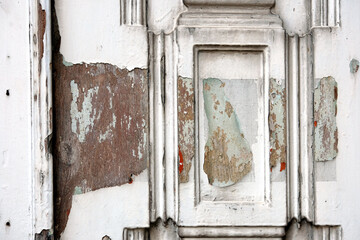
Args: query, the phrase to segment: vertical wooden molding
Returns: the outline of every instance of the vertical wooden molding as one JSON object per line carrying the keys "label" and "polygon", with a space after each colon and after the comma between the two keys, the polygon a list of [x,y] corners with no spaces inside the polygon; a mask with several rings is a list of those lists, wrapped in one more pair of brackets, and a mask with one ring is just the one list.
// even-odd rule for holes
{"label": "vertical wooden molding", "polygon": [[148,240],[149,238],[149,236],[148,229],[143,228],[133,229],[129,229],[125,228],[123,232],[123,240]]}
{"label": "vertical wooden molding", "polygon": [[309,222],[314,222],[314,190],[312,137],[313,133],[313,72],[312,35],[307,35],[300,37],[296,36],[288,36],[288,57],[289,101],[288,109],[289,111],[289,159],[290,161],[288,181],[288,199],[289,203],[288,220],[294,219],[299,221],[304,218]]}
{"label": "vertical wooden molding", "polygon": [[144,0],[120,0],[120,25],[146,25],[146,1]]}
{"label": "vertical wooden molding", "polygon": [[299,65],[299,39],[297,35],[293,36],[289,36],[288,39],[288,94],[289,98],[288,109],[289,118],[288,116],[289,136],[289,153],[288,182],[287,186],[288,190],[288,222],[292,219],[300,220],[300,207],[299,198],[300,194],[299,181],[299,159],[300,155],[299,134]]}
{"label": "vertical wooden molding", "polygon": [[30,68],[31,74],[31,138],[32,149],[31,153],[32,163],[32,186],[33,192],[32,196],[33,200],[32,208],[33,228],[33,234],[40,234],[44,229],[52,233],[53,227],[53,162],[51,150],[51,141],[53,128],[52,121],[52,85],[51,62],[51,6],[50,0],[39,0],[37,1],[32,1],[30,5],[30,60],[31,64]]}
{"label": "vertical wooden molding", "polygon": [[306,35],[306,36],[299,38],[299,98],[300,103],[299,107],[300,113],[300,167],[301,201],[301,219],[305,218],[309,222],[314,222],[314,177],[313,164],[314,166],[313,157],[313,103],[313,86],[314,82],[313,69],[313,44],[311,35]]}
{"label": "vertical wooden molding", "polygon": [[150,141],[152,150],[151,153],[151,168],[150,166],[151,174],[151,193],[152,197],[151,202],[151,221],[153,222],[158,218],[165,219],[166,204],[165,193],[166,189],[164,171],[165,167],[164,154],[164,117],[163,94],[164,89],[163,86],[163,72],[164,64],[163,66],[164,56],[164,39],[163,34],[156,35],[151,33],[149,34],[150,54],[150,109],[151,113],[150,126]]}
{"label": "vertical wooden molding", "polygon": [[165,161],[166,189],[166,218],[177,221],[178,197],[178,165],[177,161],[178,157],[177,116],[177,68],[176,61],[177,63],[176,46],[176,32],[174,32],[165,36],[165,67],[164,71],[165,103]]}
{"label": "vertical wooden molding", "polygon": [[151,184],[151,221],[154,222],[159,218],[165,221],[170,218],[176,222],[178,209],[178,178],[177,149],[177,84],[176,49],[175,32],[167,35],[163,33],[157,35],[152,33],[149,34],[150,54],[150,118],[151,128],[150,132],[151,150],[151,174],[150,178]]}
{"label": "vertical wooden molding", "polygon": [[336,27],[340,26],[340,0],[311,0],[311,26],[312,28],[317,27]]}

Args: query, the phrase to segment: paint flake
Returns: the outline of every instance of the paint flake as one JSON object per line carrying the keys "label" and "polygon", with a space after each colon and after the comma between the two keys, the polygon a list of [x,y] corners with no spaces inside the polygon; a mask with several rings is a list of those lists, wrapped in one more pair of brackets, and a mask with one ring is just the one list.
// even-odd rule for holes
{"label": "paint flake", "polygon": [[249,173],[252,167],[253,155],[249,145],[241,129],[239,120],[230,102],[225,95],[224,86],[225,86],[221,80],[214,78],[203,79],[204,107],[208,122],[208,138],[205,147],[204,165],[203,166],[204,170],[208,177],[209,183],[214,186],[223,187],[230,186],[236,183],[242,179],[242,177]]}
{"label": "paint flake", "polygon": [[285,169],[286,163],[286,92],[285,85],[284,81],[278,81],[277,79],[271,78],[270,80],[269,99],[269,103],[270,107],[269,112],[269,120],[270,142],[270,168],[276,167],[280,161],[281,164],[280,172]]}
{"label": "paint flake", "polygon": [[65,66],[61,55],[55,54],[53,68],[55,89],[54,96],[56,133],[55,138],[54,164],[57,170],[56,181],[55,211],[57,216],[55,230],[57,237],[65,227],[71,206],[73,196],[102,188],[121,185],[128,183],[131,173],[135,176],[147,168],[148,146],[148,94],[147,69],[136,69],[130,71],[108,64],[101,63],[91,64],[76,64]]}
{"label": "paint flake", "polygon": [[315,150],[314,152],[316,161],[327,161],[335,159],[337,155],[338,151],[338,131],[336,123],[337,107],[337,96],[338,94],[337,83],[333,77],[329,76],[330,77],[325,77],[320,80],[314,92],[314,125],[315,129],[314,134],[314,142]]}
{"label": "paint flake", "polygon": [[178,129],[179,159],[179,171],[180,169],[179,177],[180,183],[184,183],[189,181],[189,173],[192,163],[194,156],[195,149],[194,134],[194,130],[195,122],[194,124],[195,103],[193,83],[193,78],[178,77]]}

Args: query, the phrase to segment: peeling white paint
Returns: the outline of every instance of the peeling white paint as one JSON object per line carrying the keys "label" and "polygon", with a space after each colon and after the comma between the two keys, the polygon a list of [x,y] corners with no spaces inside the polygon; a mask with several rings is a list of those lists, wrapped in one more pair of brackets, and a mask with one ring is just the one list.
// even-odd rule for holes
{"label": "peeling white paint", "polygon": [[[71,116],[71,126],[72,132],[76,134],[80,142],[84,142],[87,133],[89,133],[92,129],[94,124],[94,120],[99,119],[101,114],[101,110],[97,115],[97,110],[93,108],[92,103],[92,99],[94,95],[98,93],[99,87],[97,86],[93,88],[87,90],[87,91],[84,95],[84,99],[82,103],[82,107],[80,111],[78,108],[78,103],[79,91],[77,83],[73,79],[70,83],[72,97],[71,108],[70,112]],[[115,120],[116,123],[116,117]]]}
{"label": "peeling white paint", "polygon": [[115,65],[122,69],[125,68],[129,70],[136,68],[147,68],[147,31],[145,26],[134,26],[120,25],[120,0],[114,0],[101,1],[95,0],[63,0],[61,1],[55,1],[55,6],[61,38],[60,52],[68,62],[73,64],[78,63],[94,63],[101,62]]}
{"label": "peeling white paint", "polygon": [[338,152],[335,162],[335,166],[327,164],[327,166],[315,169],[315,174],[321,174],[320,171],[325,171],[327,175],[321,175],[322,179],[318,179],[315,186],[316,192],[316,214],[315,223],[323,225],[341,225],[343,232],[343,240],[359,239],[360,233],[359,223],[360,213],[358,183],[360,183],[359,147],[360,137],[360,127],[359,123],[360,115],[360,75],[349,72],[349,64],[353,58],[360,58],[360,50],[359,46],[360,38],[359,30],[360,16],[359,12],[360,6],[360,1],[352,0],[349,1],[341,1],[341,27],[333,29],[321,28],[314,29],[313,33],[314,45],[314,75],[315,79],[320,79],[326,76],[332,76],[337,82],[338,90],[337,113],[336,121],[338,129]]}
{"label": "peeling white paint", "polygon": [[113,240],[121,240],[124,227],[131,228],[149,227],[149,207],[148,170],[144,170],[142,173],[134,177],[133,183],[124,185],[100,189],[82,194],[74,195],[72,199],[72,206],[66,228],[61,235],[61,240],[77,240],[100,239],[106,235]]}
{"label": "peeling white paint", "polygon": [[148,1],[148,22],[149,30],[157,34],[161,32],[170,33],[175,29],[178,16],[183,12],[186,11],[186,7],[183,5],[182,0],[176,0],[166,1],[165,5],[163,1],[157,1],[151,0],[153,1]]}

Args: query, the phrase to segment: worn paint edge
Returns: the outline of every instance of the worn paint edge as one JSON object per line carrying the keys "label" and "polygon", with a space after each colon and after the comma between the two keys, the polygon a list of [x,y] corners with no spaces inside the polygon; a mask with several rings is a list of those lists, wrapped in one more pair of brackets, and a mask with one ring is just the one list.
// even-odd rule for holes
{"label": "worn paint edge", "polygon": [[338,91],[337,82],[334,77],[329,76],[320,79],[317,83],[314,90],[314,129],[315,127],[314,136],[314,155],[315,161],[319,161],[319,162],[335,160],[338,154],[338,131],[336,119],[337,115],[337,105]]}
{"label": "worn paint edge", "polygon": [[52,125],[52,86],[51,63],[51,0],[38,0],[30,3],[29,8],[30,21],[29,30],[30,59],[31,93],[31,164],[32,194],[31,215],[33,224],[32,235],[33,239],[44,233],[44,228],[48,236],[52,235],[53,229],[53,162],[51,150]]}

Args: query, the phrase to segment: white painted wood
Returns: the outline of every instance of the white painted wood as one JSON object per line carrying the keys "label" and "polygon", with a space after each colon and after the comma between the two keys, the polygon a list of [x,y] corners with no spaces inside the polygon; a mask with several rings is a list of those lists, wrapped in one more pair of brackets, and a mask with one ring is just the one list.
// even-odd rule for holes
{"label": "white painted wood", "polygon": [[149,198],[147,194],[149,190],[148,179],[148,171],[144,170],[142,173],[135,177],[132,184],[126,184],[119,186],[105,188],[81,194],[74,195],[72,199],[72,207],[66,227],[64,231],[61,235],[61,240],[68,240],[77,239],[81,240],[94,239],[101,239],[106,235],[112,239],[122,239],[123,233],[123,229],[128,228],[145,228],[149,227]]}
{"label": "white painted wood", "polygon": [[317,79],[327,76],[332,76],[337,81],[338,87],[337,115],[336,120],[338,128],[338,154],[334,162],[335,166],[336,178],[319,180],[315,183],[316,208],[315,223],[319,225],[341,225],[343,234],[343,239],[357,239],[360,235],[360,230],[357,226],[357,220],[360,216],[360,207],[357,203],[358,194],[356,185],[360,182],[358,158],[358,142],[360,141],[359,128],[357,124],[360,114],[358,106],[360,102],[359,94],[360,90],[358,83],[360,78],[359,72],[351,74],[349,65],[351,60],[360,58],[360,50],[357,45],[360,40],[359,32],[354,30],[358,28],[360,17],[357,12],[360,8],[360,2],[356,1],[341,1],[341,28],[331,29],[313,29],[314,45],[314,77]]}
{"label": "white painted wood", "polygon": [[289,139],[288,146],[289,152],[288,177],[288,213],[288,222],[292,219],[300,220],[300,206],[299,199],[300,195],[299,182],[299,159],[300,155],[299,144],[299,101],[298,97],[299,93],[299,64],[298,62],[299,58],[298,51],[299,43],[298,36],[296,35],[293,37],[289,37],[288,40],[288,87],[289,100],[288,108],[289,116],[288,120],[289,132]]}
{"label": "white painted wood", "polygon": [[177,64],[176,66],[177,59],[176,32],[171,33],[173,34],[166,35],[164,40],[165,54],[164,52],[165,60],[165,77],[164,81],[165,101],[165,158],[166,190],[166,219],[171,218],[169,219],[177,220],[178,202],[178,147],[177,140],[178,138],[177,133],[178,129],[177,114]]}
{"label": "white painted wood", "polygon": [[[33,206],[34,210],[33,217],[35,233],[39,233],[43,230],[48,230],[52,233],[53,227],[53,161],[50,149],[53,128],[52,109],[52,87],[51,60],[51,10],[50,1],[42,0],[44,1],[33,1],[30,6],[30,17],[31,25],[30,29],[31,51],[34,54],[31,54],[31,104],[32,112],[31,116],[32,120],[32,162],[33,202]],[[39,30],[42,26],[39,25],[39,10],[45,14],[46,23],[44,35],[39,37],[40,32]],[[41,44],[43,45],[43,53],[39,52]],[[45,102],[40,100],[45,98]]]}
{"label": "white painted wood", "polygon": [[338,27],[340,23],[340,0],[311,0],[311,26],[312,28],[317,27]]}
{"label": "white painted wood", "polygon": [[[360,40],[358,31],[360,2],[353,0],[343,1],[335,0],[312,0],[309,5],[300,0],[277,0],[274,11],[279,14],[284,23],[285,30],[291,35],[297,34],[301,37],[290,37],[289,93],[290,129],[290,161],[288,174],[289,218],[305,218],[317,225],[333,225],[333,227],[321,227],[313,233],[321,232],[320,239],[357,239],[360,235],[356,220],[360,218],[360,209],[356,201],[358,195],[354,186],[360,181],[357,157],[357,144],[360,140],[358,121],[359,117],[359,73],[351,73],[348,66],[352,58],[359,59],[360,54],[358,44]],[[33,239],[33,234],[51,225],[51,200],[41,202],[51,195],[51,165],[42,165],[44,159],[51,159],[44,150],[36,151],[51,132],[48,112],[50,104],[44,104],[44,96],[51,94],[51,86],[44,88],[45,76],[49,76],[50,51],[46,53],[42,63],[45,70],[39,77],[40,82],[30,82],[36,79],[36,61],[30,62],[34,53],[31,33],[37,32],[36,24],[29,27],[29,23],[35,23],[34,2],[5,1],[0,3],[0,19],[2,23],[1,45],[0,76],[5,80],[1,81],[0,103],[4,113],[0,118],[1,133],[0,148],[1,169],[0,174],[0,217],[0,239]],[[272,41],[263,37],[267,34],[274,34],[273,49],[282,49],[285,39],[276,37],[281,30],[279,18],[268,14],[273,1],[264,1],[262,7],[257,8],[250,20],[246,17],[252,10],[244,5],[261,5],[261,1],[211,1],[210,5],[218,7],[216,11],[211,11],[211,6],[202,0],[185,0],[188,10],[179,0],[167,2],[152,0],[148,3],[148,16],[149,30],[158,34],[162,32],[169,34],[177,28],[176,21],[179,14],[186,11],[180,19],[176,38],[172,39],[173,35],[166,35],[163,41],[164,53],[174,57],[177,53],[175,39],[179,45],[178,74],[185,77],[194,77],[192,48],[183,48],[182,44],[192,46],[199,44],[247,45],[268,44]],[[56,1],[62,40],[61,52],[67,62],[82,63],[106,62],[130,69],[147,66],[147,33],[144,24],[144,13],[140,19],[142,4],[133,4],[125,24],[122,15],[121,1],[117,0],[101,2],[76,0],[78,1]],[[311,141],[310,136],[312,119],[309,99],[312,80],[332,75],[338,83],[339,91],[337,123],[339,131],[339,153],[335,161],[335,178],[315,181],[316,207],[312,207],[312,176],[318,173],[312,170]],[[148,206],[145,200],[147,180],[143,181],[142,187],[124,186],[125,189],[113,194],[112,189],[104,189],[78,196],[66,233],[71,239],[76,232],[92,239],[94,231],[101,233],[105,226],[82,225],[84,219],[95,218],[102,219],[103,214],[122,214],[127,205],[119,204],[118,200],[130,196],[138,196],[141,200],[133,202],[140,210],[131,219],[145,221]],[[175,94],[166,107],[168,114],[157,112],[170,131],[164,132],[164,126],[160,133],[150,129],[152,135],[160,134],[160,145],[151,145],[152,149],[163,147],[166,139],[170,142],[165,148],[166,162],[176,177],[176,132],[174,128],[177,113],[172,108]],[[164,166],[159,162],[162,169],[158,170],[157,190],[166,185],[166,192],[159,193],[164,200],[150,204],[160,204],[160,216],[168,212],[176,219],[177,200],[175,192],[167,191],[177,184],[177,178],[162,174]],[[285,62],[284,57],[276,51],[270,51],[270,58],[278,60],[269,62],[269,72],[276,77],[286,79],[278,65]],[[155,97],[155,86],[150,81],[150,117],[154,125],[159,118],[153,114],[164,106],[155,107],[154,98],[159,102],[159,85]],[[253,211],[247,222],[259,223],[258,215],[269,225],[285,225],[286,221],[277,223],[261,209]],[[173,69],[165,94],[176,93],[176,68],[170,68],[176,65],[177,60],[165,62],[166,69]],[[179,189],[190,196],[187,200],[180,195],[180,211],[193,203],[194,185],[186,184]],[[120,239],[126,219],[111,219],[109,229]],[[228,218],[228,212],[218,209],[217,220],[222,224],[234,224]],[[43,187],[38,189],[36,171],[47,171]],[[208,212],[197,215],[187,215],[195,222],[210,218]],[[103,212],[94,211],[98,205],[104,206],[104,198],[112,197],[111,202]],[[286,190],[284,183],[273,183],[271,189],[278,193]],[[313,77],[310,69],[312,40],[314,47],[314,72]],[[183,25],[195,27],[204,26],[209,28],[191,33]],[[33,93],[38,93],[42,102],[38,105],[32,104]],[[147,227],[149,222],[129,224],[135,227]],[[235,25],[245,28],[241,35],[233,29]],[[46,37],[44,42],[47,50],[51,47],[50,38]],[[10,89],[10,97],[3,94],[6,89]],[[44,124],[40,132],[35,123]],[[273,203],[278,196],[270,193]],[[45,1],[41,1],[43,8],[49,8]],[[216,31],[221,25],[227,31]],[[218,10],[226,12],[227,20]],[[4,226],[9,219],[12,227]],[[173,47],[174,55],[166,50]],[[259,27],[254,33],[248,29]],[[150,172],[156,169],[150,164]],[[279,202],[286,207],[286,201]],[[140,51],[145,54],[133,54]],[[315,218],[311,216],[315,209]],[[240,221],[235,224],[246,224]],[[307,36],[311,32],[313,37]]]}
{"label": "white painted wood", "polygon": [[306,36],[299,38],[299,97],[300,127],[299,125],[300,133],[300,193],[301,219],[306,219],[310,222],[314,222],[314,182],[313,175],[314,177],[313,164],[313,152],[312,148],[313,140],[313,131],[314,127],[313,118],[313,80],[314,82],[313,73],[313,52],[312,39],[311,35],[306,35]]}
{"label": "white painted wood", "polygon": [[275,238],[276,237],[283,237],[285,234],[285,229],[282,227],[179,227],[178,232],[179,232],[179,236],[187,238],[194,237],[214,238],[237,237],[252,237],[250,238],[259,237],[267,238],[271,237]]}
{"label": "white painted wood", "polygon": [[[120,13],[121,9],[120,4],[120,0],[109,0],[100,2],[96,0],[66,0],[62,1],[55,1],[55,6],[61,39],[60,53],[64,56],[64,61],[75,64],[78,63],[97,63],[95,62],[109,63],[119,67],[128,69],[129,71],[135,68],[147,68],[148,63],[147,52],[148,51],[146,26],[138,25],[120,25]],[[133,10],[127,9],[131,13],[130,17],[132,16]],[[131,22],[131,19],[127,19],[126,22]]]}
{"label": "white painted wood", "polygon": [[164,107],[163,105],[165,97],[164,86],[164,74],[163,69],[165,68],[164,47],[164,34],[157,35],[151,34],[149,36],[153,49],[150,56],[152,62],[151,77],[150,81],[153,83],[153,91],[152,95],[153,99],[153,104],[152,108],[154,112],[153,115],[154,118],[151,126],[154,128],[153,135],[154,152],[153,159],[151,159],[151,163],[153,166],[153,170],[151,179],[153,183],[153,187],[152,191],[154,195],[152,201],[152,208],[153,214],[151,218],[154,222],[157,218],[166,219],[166,198],[165,159],[164,139],[165,135],[164,122]]}
{"label": "white painted wood", "polygon": [[[1,30],[0,39],[0,108],[2,113],[0,115],[0,132],[1,136],[0,141],[0,239],[33,239],[34,230],[33,226],[33,211],[32,170],[33,170],[31,149],[32,145],[31,130],[31,97],[30,53],[30,40],[29,25],[30,21],[28,1],[0,1],[0,26]],[[9,96],[5,95],[8,89]]]}
{"label": "white painted wood", "polygon": [[154,221],[159,218],[165,221],[169,219],[177,220],[178,204],[178,162],[177,133],[177,78],[176,59],[177,55],[175,52],[177,49],[175,39],[175,32],[168,35],[162,34],[158,35],[150,33],[149,36],[151,47],[150,53],[151,69],[150,67],[151,84],[153,87],[151,109],[153,109],[151,125],[153,128],[152,137],[154,154],[151,160],[151,181],[152,191],[151,220]]}
{"label": "white painted wood", "polygon": [[145,25],[146,23],[146,2],[143,0],[119,0],[120,2],[120,24],[123,25],[123,24],[128,25]]}
{"label": "white painted wood", "polygon": [[179,16],[182,12],[186,11],[186,8],[181,0],[174,0],[163,2],[165,1],[153,0],[147,0],[147,23],[149,31],[155,34],[159,34],[162,32],[169,34],[173,32],[176,27],[177,20]]}
{"label": "white painted wood", "polygon": [[282,20],[284,28],[289,35],[292,36],[295,34],[302,36],[309,32],[309,27],[310,23],[308,19],[309,15],[311,0],[276,0],[276,3],[273,9],[272,9],[274,13],[278,14]]}
{"label": "white painted wood", "polygon": [[[286,225],[286,182],[270,182],[268,133],[267,129],[268,103],[268,79],[272,77],[281,81],[285,79],[285,44],[284,33],[279,25],[280,21],[275,15],[256,15],[260,12],[265,13],[268,2],[254,9],[254,18],[247,19],[245,14],[228,13],[222,9],[211,12],[208,8],[203,11],[199,8],[183,14],[179,20],[178,32],[179,58],[179,76],[193,78],[195,85],[196,118],[195,125],[197,151],[189,177],[189,182],[180,184],[179,226],[256,225]],[[230,201],[225,199],[219,201],[202,199],[201,190],[206,189],[207,179],[202,167],[202,161],[204,145],[204,133],[201,129],[204,123],[202,111],[201,72],[199,68],[201,60],[197,53],[203,49],[209,51],[221,51],[228,50],[232,53],[248,50],[251,57],[251,52],[258,51],[263,52],[263,62],[259,65],[243,65],[247,68],[256,67],[261,69],[262,77],[258,79],[262,84],[258,100],[260,106],[258,121],[258,131],[259,146],[253,146],[255,162],[259,168],[256,177],[261,185],[255,185],[251,182],[242,182],[236,185],[240,191],[244,190],[245,197]],[[222,72],[217,72],[215,65],[203,63],[208,69],[204,73],[208,75],[214,71],[223,76],[231,76],[235,73],[237,68],[230,64],[234,60],[229,60],[227,65],[225,60],[219,68]],[[252,187],[264,194],[259,200],[253,197],[250,191]],[[226,199],[226,189],[223,189],[223,195]],[[228,188],[229,197],[232,191]]]}

